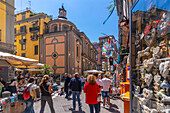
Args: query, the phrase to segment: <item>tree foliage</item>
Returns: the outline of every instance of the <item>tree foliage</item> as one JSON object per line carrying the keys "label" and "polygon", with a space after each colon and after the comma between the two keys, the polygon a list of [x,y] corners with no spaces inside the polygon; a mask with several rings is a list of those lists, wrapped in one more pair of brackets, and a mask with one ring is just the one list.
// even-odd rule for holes
{"label": "tree foliage", "polygon": [[45,64],[44,63],[44,67],[42,72],[40,72],[44,75],[45,75],[48,74],[46,75],[52,74],[52,71],[49,69],[53,68],[49,66],[51,65]]}

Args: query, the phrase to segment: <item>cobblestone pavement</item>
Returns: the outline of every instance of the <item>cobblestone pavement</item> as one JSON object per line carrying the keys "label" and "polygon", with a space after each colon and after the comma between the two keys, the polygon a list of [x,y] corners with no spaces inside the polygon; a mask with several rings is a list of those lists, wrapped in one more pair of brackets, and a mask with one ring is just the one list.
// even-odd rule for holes
{"label": "cobblestone pavement", "polygon": [[[75,112],[72,112],[71,109],[73,106],[72,107],[73,103],[72,105],[72,99],[67,100],[64,95],[62,96],[53,96],[53,100],[55,112],[58,113],[90,113],[89,108],[89,107],[85,102],[84,97],[85,99],[85,94],[83,93],[81,94],[82,110],[79,111],[78,106],[77,108],[78,104],[76,101],[76,107],[77,107]],[[106,107],[105,108],[101,107],[101,112],[99,113],[123,113],[123,101],[119,99],[115,98],[112,98],[111,101],[111,106],[110,108]],[[41,104],[39,100],[38,102],[35,103],[34,106],[35,113],[39,113]],[[43,113],[51,113],[50,110],[49,105],[48,107],[48,103],[46,103],[45,112]]]}

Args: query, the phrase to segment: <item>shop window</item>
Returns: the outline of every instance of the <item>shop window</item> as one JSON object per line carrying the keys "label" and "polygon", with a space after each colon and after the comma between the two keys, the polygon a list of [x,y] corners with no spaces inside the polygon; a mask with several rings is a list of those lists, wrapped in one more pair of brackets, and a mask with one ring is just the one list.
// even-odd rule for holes
{"label": "shop window", "polygon": [[21,53],[22,58],[23,57],[26,57],[26,54],[25,53]]}
{"label": "shop window", "polygon": [[38,55],[38,45],[34,46],[34,54],[37,55]]}
{"label": "shop window", "polygon": [[[161,112],[168,111],[169,100],[168,99],[170,94],[169,91],[170,87],[169,86],[169,70],[168,66],[170,65],[170,59],[169,61],[170,56],[169,45],[170,43],[168,38],[170,33],[170,18],[169,0],[140,0],[131,8],[132,10],[130,11],[132,15],[129,15],[132,17],[130,21],[131,25],[131,36],[131,51],[130,55],[132,60],[131,62],[131,73],[128,75],[131,75],[132,84],[130,84],[132,88],[132,93],[137,96],[132,97],[132,103],[141,103],[139,104],[132,104],[132,108],[133,112],[138,113],[142,111],[147,112],[152,110],[155,112]],[[142,43],[133,43],[138,40]],[[138,96],[142,94],[144,95],[142,97]]]}
{"label": "shop window", "polygon": [[21,44],[21,50],[25,50],[26,48],[26,44]]}

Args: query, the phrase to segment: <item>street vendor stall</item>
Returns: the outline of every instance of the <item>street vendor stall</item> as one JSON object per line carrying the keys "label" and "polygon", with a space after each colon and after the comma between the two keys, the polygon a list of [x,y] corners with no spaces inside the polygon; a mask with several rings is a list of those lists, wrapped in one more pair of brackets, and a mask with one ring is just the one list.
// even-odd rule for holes
{"label": "street vendor stall", "polygon": [[131,74],[130,72],[131,80],[131,110],[136,113],[170,113],[170,71],[169,73],[170,67],[170,5],[170,0],[137,0],[131,11],[131,20],[130,18],[131,26],[131,42],[130,40],[131,46],[131,58],[130,56],[131,62]]}

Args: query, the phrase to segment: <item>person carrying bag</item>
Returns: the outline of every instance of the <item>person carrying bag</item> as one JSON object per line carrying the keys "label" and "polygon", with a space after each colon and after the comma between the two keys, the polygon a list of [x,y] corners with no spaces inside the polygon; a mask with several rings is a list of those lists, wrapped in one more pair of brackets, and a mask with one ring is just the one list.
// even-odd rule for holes
{"label": "person carrying bag", "polygon": [[44,110],[46,102],[47,101],[49,105],[51,112],[51,113],[55,113],[54,107],[53,106],[53,102],[51,94],[52,93],[51,84],[49,81],[48,83],[49,77],[48,75],[44,75],[42,79],[42,80],[39,85],[40,85],[39,90],[41,93],[41,106],[40,113],[44,113]]}

